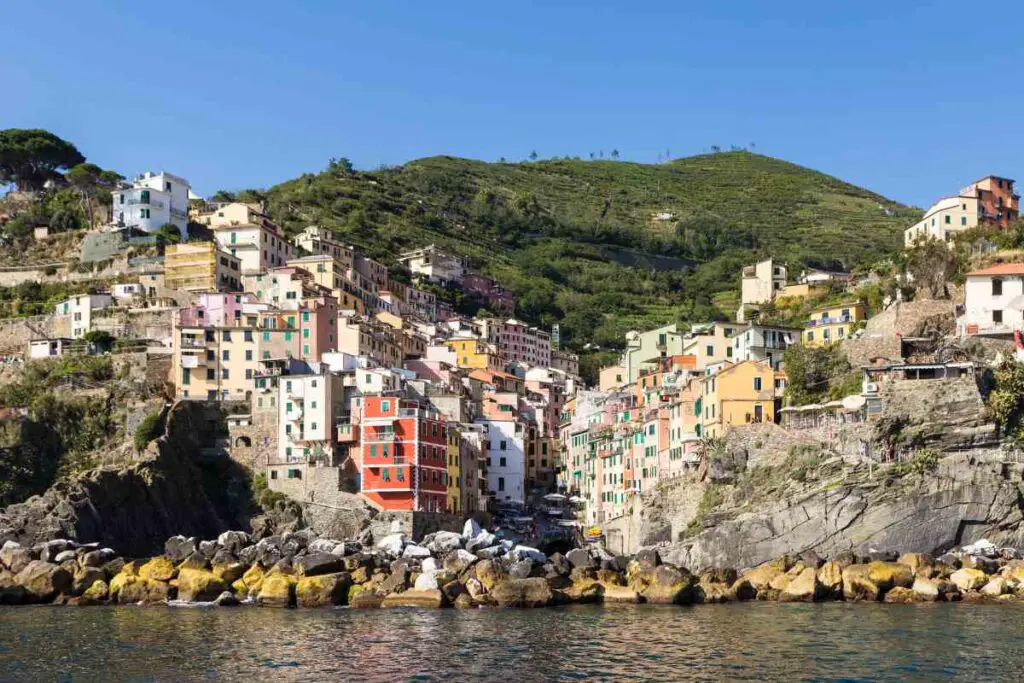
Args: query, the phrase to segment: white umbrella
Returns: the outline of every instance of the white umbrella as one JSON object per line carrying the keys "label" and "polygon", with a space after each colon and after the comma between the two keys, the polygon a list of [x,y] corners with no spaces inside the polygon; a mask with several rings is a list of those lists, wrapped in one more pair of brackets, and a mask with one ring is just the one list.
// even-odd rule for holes
{"label": "white umbrella", "polygon": [[545,500],[553,502],[557,502],[566,500],[566,496],[556,493],[552,493],[544,496]]}

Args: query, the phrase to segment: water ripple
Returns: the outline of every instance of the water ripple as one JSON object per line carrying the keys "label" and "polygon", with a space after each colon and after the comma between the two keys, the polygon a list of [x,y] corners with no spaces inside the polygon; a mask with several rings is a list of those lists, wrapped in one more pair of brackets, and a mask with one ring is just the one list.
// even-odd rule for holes
{"label": "water ripple", "polygon": [[121,608],[0,608],[0,680],[125,681],[453,681],[494,680],[517,681],[721,681],[725,680],[842,681],[1024,680],[1024,607],[1012,605],[789,605],[750,603],[689,608],[641,606],[581,607],[525,611],[310,610]]}

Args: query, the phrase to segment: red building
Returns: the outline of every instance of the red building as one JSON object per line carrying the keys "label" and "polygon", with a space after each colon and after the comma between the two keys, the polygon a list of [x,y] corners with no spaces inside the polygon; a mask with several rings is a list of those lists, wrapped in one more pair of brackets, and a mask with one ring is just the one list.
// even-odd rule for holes
{"label": "red building", "polygon": [[1019,203],[1020,197],[1014,191],[1014,180],[995,176],[987,176],[976,182],[966,189],[964,194],[978,197],[978,215],[979,223],[990,223],[1002,228],[1008,227],[1010,223],[1019,216]]}
{"label": "red building", "polygon": [[360,490],[363,496],[383,510],[447,512],[447,427],[439,414],[428,410],[418,402],[395,396],[364,396],[362,401],[360,422],[361,440]]}

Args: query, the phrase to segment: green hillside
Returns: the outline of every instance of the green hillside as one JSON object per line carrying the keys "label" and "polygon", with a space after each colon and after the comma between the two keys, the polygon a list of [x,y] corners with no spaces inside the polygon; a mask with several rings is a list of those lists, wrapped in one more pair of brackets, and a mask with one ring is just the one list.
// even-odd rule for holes
{"label": "green hillside", "polygon": [[490,163],[438,156],[372,172],[354,171],[343,161],[318,174],[307,174],[268,190],[269,213],[291,233],[311,224],[321,224],[391,265],[399,251],[433,242],[472,258],[478,266],[517,293],[519,317],[547,326],[561,320],[563,333],[576,347],[587,341],[616,346],[627,329],[673,322],[696,322],[732,314],[741,265],[768,254],[799,270],[802,265],[851,268],[868,265],[898,250],[902,232],[920,212],[824,174],[776,159],[741,151],[697,156],[657,165],[612,161],[551,160],[526,163]]}

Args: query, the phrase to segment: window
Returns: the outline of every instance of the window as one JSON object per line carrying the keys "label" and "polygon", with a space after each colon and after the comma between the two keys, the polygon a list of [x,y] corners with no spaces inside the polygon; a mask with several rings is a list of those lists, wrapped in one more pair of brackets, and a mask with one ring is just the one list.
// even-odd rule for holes
{"label": "window", "polygon": [[992,310],[992,319],[993,323],[1002,323],[1003,319],[1002,312],[1001,310]]}
{"label": "window", "polygon": [[389,468],[383,468],[382,473],[382,480],[386,482],[390,482],[390,473]]}
{"label": "window", "polygon": [[244,331],[243,336],[245,342],[253,342],[253,337],[252,330],[246,330]]}
{"label": "window", "polygon": [[505,481],[503,477],[499,477],[498,480],[498,490],[501,492],[505,491]]}
{"label": "window", "polygon": [[226,380],[229,379],[229,369],[223,367],[222,372],[222,379]]}
{"label": "window", "polygon": [[277,480],[276,479],[278,478],[277,475],[278,474],[276,470],[272,470],[271,473],[271,479]]}
{"label": "window", "polygon": [[961,217],[961,226],[966,226],[967,224],[967,219],[964,215],[964,217]]}
{"label": "window", "polygon": [[814,332],[809,330],[806,334],[807,341],[814,341]]}
{"label": "window", "polygon": [[761,391],[762,387],[762,378],[760,377],[755,377],[753,381],[754,389],[756,391]]}
{"label": "window", "polygon": [[500,443],[500,450],[507,450],[507,443],[505,440],[501,440]]}
{"label": "window", "polygon": [[247,368],[245,371],[245,378],[248,380],[253,378],[253,372],[251,368]]}
{"label": "window", "polygon": [[211,361],[211,362],[216,360],[216,356],[215,351],[211,349],[207,349],[206,353],[207,361]]}
{"label": "window", "polygon": [[1002,295],[1002,280],[997,278],[992,280],[992,296],[998,296]]}
{"label": "window", "polygon": [[499,462],[499,466],[502,467],[506,467],[507,465],[507,461],[506,457],[500,457]]}
{"label": "window", "polygon": [[208,369],[207,370],[207,380],[215,380],[216,378],[215,370],[211,368],[210,368]]}
{"label": "window", "polygon": [[947,214],[946,216],[945,214],[945,224],[951,224],[951,216]]}
{"label": "window", "polygon": [[369,454],[371,458],[375,458],[377,454],[377,446],[375,445],[371,445],[370,448],[370,454]]}
{"label": "window", "polygon": [[390,401],[386,400],[382,400],[381,403],[381,411],[384,412],[388,412],[390,409]]}
{"label": "window", "polygon": [[222,351],[222,360],[225,361],[229,361],[230,359],[230,354],[229,350],[226,349]]}
{"label": "window", "polygon": [[253,359],[253,353],[251,349],[247,349],[246,351],[245,349],[245,360],[248,361],[252,361]]}
{"label": "window", "polygon": [[715,355],[714,354],[714,347],[713,345],[710,345],[706,346],[706,355],[710,357]]}
{"label": "window", "polygon": [[404,468],[396,468],[396,480],[399,481],[404,481],[405,477],[404,476]]}

